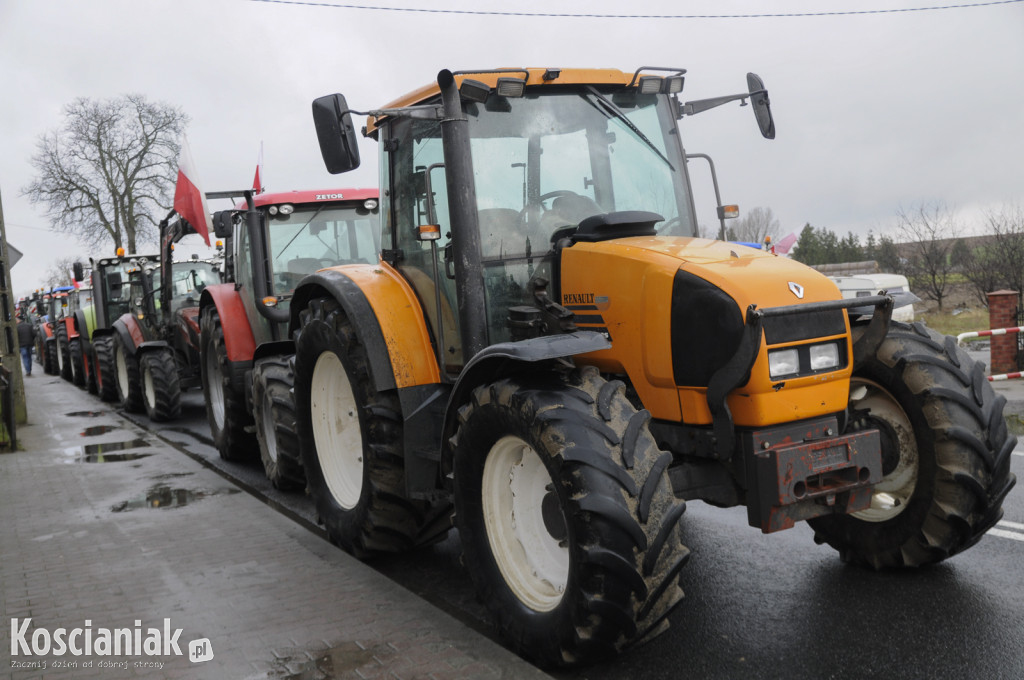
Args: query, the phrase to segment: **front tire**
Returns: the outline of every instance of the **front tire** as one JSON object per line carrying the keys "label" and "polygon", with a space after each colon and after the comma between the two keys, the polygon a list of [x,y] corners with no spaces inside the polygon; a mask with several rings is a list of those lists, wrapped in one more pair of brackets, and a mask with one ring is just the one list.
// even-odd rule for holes
{"label": "front tire", "polygon": [[254,434],[246,429],[253,425],[253,419],[246,406],[240,380],[232,363],[228,358],[221,319],[215,307],[209,306],[202,311],[200,339],[201,375],[207,415],[213,439],[221,458],[230,461],[247,461],[253,458],[257,445]]}
{"label": "front tire", "polygon": [[300,330],[296,339],[295,398],[300,447],[309,489],[331,541],[360,558],[376,553],[404,551],[437,536],[421,536],[430,525],[430,504],[406,497],[401,407],[395,390],[377,391],[371,383],[367,354],[348,318],[332,298],[313,299],[300,315]]}
{"label": "front tire", "polygon": [[679,521],[686,505],[674,497],[666,471],[673,455],[659,450],[648,430],[649,412],[635,410],[626,397],[622,382],[605,382],[594,368],[586,368],[565,377],[549,374],[509,378],[475,389],[471,403],[459,410],[460,425],[453,440],[456,522],[462,540],[464,560],[480,599],[490,611],[500,633],[517,653],[543,666],[568,666],[608,658],[667,629],[667,617],[684,596],[677,580],[690,552],[681,542]]}
{"label": "front tire", "polygon": [[59,375],[59,353],[56,338],[50,338],[45,340],[44,361],[43,367],[46,374],[53,375]]}
{"label": "front tire", "polygon": [[845,561],[873,568],[914,567],[937,563],[972,546],[1003,516],[1002,501],[1016,481],[1008,468],[1017,437],[1009,436],[1003,416],[1004,396],[996,395],[984,375],[984,368],[958,347],[954,338],[942,336],[919,323],[908,325],[894,322],[877,353],[855,369],[851,385],[851,427],[877,427],[882,433],[883,479],[875,488],[870,509],[848,515],[832,515],[810,520],[817,542],[831,544]]}
{"label": "front tire", "polygon": [[252,398],[257,420],[256,434],[266,475],[275,487],[282,490],[303,490],[306,485],[306,478],[301,459],[297,436],[296,417],[292,389],[294,383],[293,358],[273,356],[262,359],[256,363],[253,373],[253,393]]}
{"label": "front tire", "polygon": [[61,378],[70,382],[73,380],[73,373],[69,343],[66,327],[63,322],[57,324],[55,332],[57,354],[56,355],[56,369]]}
{"label": "front tire", "polygon": [[181,406],[181,394],[178,371],[173,351],[168,348],[145,351],[140,360],[143,402],[148,417],[155,422],[163,422],[175,420],[180,416]]}
{"label": "front tire", "polygon": [[113,402],[119,400],[117,385],[116,367],[114,356],[113,337],[108,335],[94,339],[94,344],[97,393],[101,400],[105,402]]}
{"label": "front tire", "polygon": [[80,337],[69,340],[69,349],[70,363],[72,371],[72,380],[73,384],[79,387],[85,387],[87,380],[87,372],[84,363],[84,359],[82,346]]}
{"label": "front tire", "polygon": [[120,406],[129,412],[140,413],[144,411],[139,365],[137,357],[129,353],[127,348],[119,335],[115,334],[113,342],[115,374],[116,378],[115,383]]}

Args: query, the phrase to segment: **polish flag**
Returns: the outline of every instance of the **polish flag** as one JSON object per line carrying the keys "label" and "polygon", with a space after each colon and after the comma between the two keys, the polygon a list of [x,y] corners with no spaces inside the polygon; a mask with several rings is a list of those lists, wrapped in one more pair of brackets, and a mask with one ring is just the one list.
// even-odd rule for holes
{"label": "polish flag", "polygon": [[797,242],[798,238],[795,233],[790,233],[779,241],[775,246],[777,250],[780,254],[788,254],[793,245]]}
{"label": "polish flag", "polygon": [[203,237],[207,246],[211,246],[209,235],[210,230],[209,211],[205,196],[199,188],[198,179],[187,138],[183,135],[180,155],[173,207],[175,211],[191,224],[197,233]]}
{"label": "polish flag", "polygon": [[256,194],[260,194],[264,191],[263,182],[263,142],[261,141],[260,149],[253,184],[253,189]]}

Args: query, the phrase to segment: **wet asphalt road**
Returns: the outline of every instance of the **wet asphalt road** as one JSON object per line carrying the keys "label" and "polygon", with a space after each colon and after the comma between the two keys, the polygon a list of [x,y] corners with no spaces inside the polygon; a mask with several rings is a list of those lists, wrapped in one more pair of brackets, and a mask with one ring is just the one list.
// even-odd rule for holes
{"label": "wet asphalt road", "polygon": [[[806,524],[768,537],[747,525],[745,508],[719,509],[697,502],[689,504],[684,521],[692,558],[681,575],[686,598],[670,619],[672,626],[666,634],[610,663],[553,675],[563,679],[796,678],[1024,678],[1024,482],[1006,499],[1004,521],[975,547],[935,567],[905,572],[880,574],[842,564],[831,548],[815,545]],[[257,460],[248,465],[223,462],[212,446],[201,393],[193,390],[183,395],[183,416],[173,424],[153,424],[143,415],[126,414],[132,421],[154,432],[312,530],[317,531],[312,501],[302,495],[280,493],[269,485]],[[444,542],[412,554],[378,559],[371,563],[384,574],[482,632],[490,633],[484,610],[475,600],[467,573],[460,563],[457,533],[453,531]],[[1013,454],[1012,471],[1024,481],[1023,445]]]}

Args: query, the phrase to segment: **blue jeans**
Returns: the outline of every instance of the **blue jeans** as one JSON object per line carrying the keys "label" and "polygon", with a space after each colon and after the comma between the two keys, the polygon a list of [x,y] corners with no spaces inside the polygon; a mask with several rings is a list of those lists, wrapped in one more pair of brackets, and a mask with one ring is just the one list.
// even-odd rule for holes
{"label": "blue jeans", "polygon": [[31,372],[32,364],[33,347],[29,346],[20,348],[25,374],[30,376]]}

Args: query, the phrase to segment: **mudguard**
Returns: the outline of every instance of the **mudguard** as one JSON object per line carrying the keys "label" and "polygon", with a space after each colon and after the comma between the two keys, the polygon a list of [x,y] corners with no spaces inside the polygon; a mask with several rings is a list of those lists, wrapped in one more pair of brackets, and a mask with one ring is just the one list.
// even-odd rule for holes
{"label": "mudguard", "polygon": [[209,285],[201,294],[199,319],[207,307],[214,305],[220,318],[228,360],[234,362],[252,361],[256,347],[254,337],[241,298],[233,283]]}
{"label": "mudguard", "polygon": [[376,390],[384,390],[440,383],[440,374],[422,310],[413,290],[401,275],[389,265],[382,263],[344,265],[319,271],[304,278],[292,297],[289,337],[299,328],[299,315],[313,299],[329,296],[339,303],[352,323],[361,342],[366,348],[369,361],[369,373]]}
{"label": "mudguard", "polygon": [[444,427],[441,438],[442,454],[442,472],[445,476],[450,472],[451,452],[448,441],[455,434],[458,410],[467,401],[472,390],[481,384],[494,382],[505,376],[522,372],[525,364],[536,364],[612,348],[612,343],[604,333],[589,331],[578,331],[568,334],[538,337],[515,342],[499,343],[485,348],[473,357],[460,374],[448,400],[444,418]]}
{"label": "mudguard", "polygon": [[113,330],[120,338],[129,356],[134,356],[138,347],[145,342],[144,336],[136,318],[131,313],[126,313],[116,320],[113,325]]}

